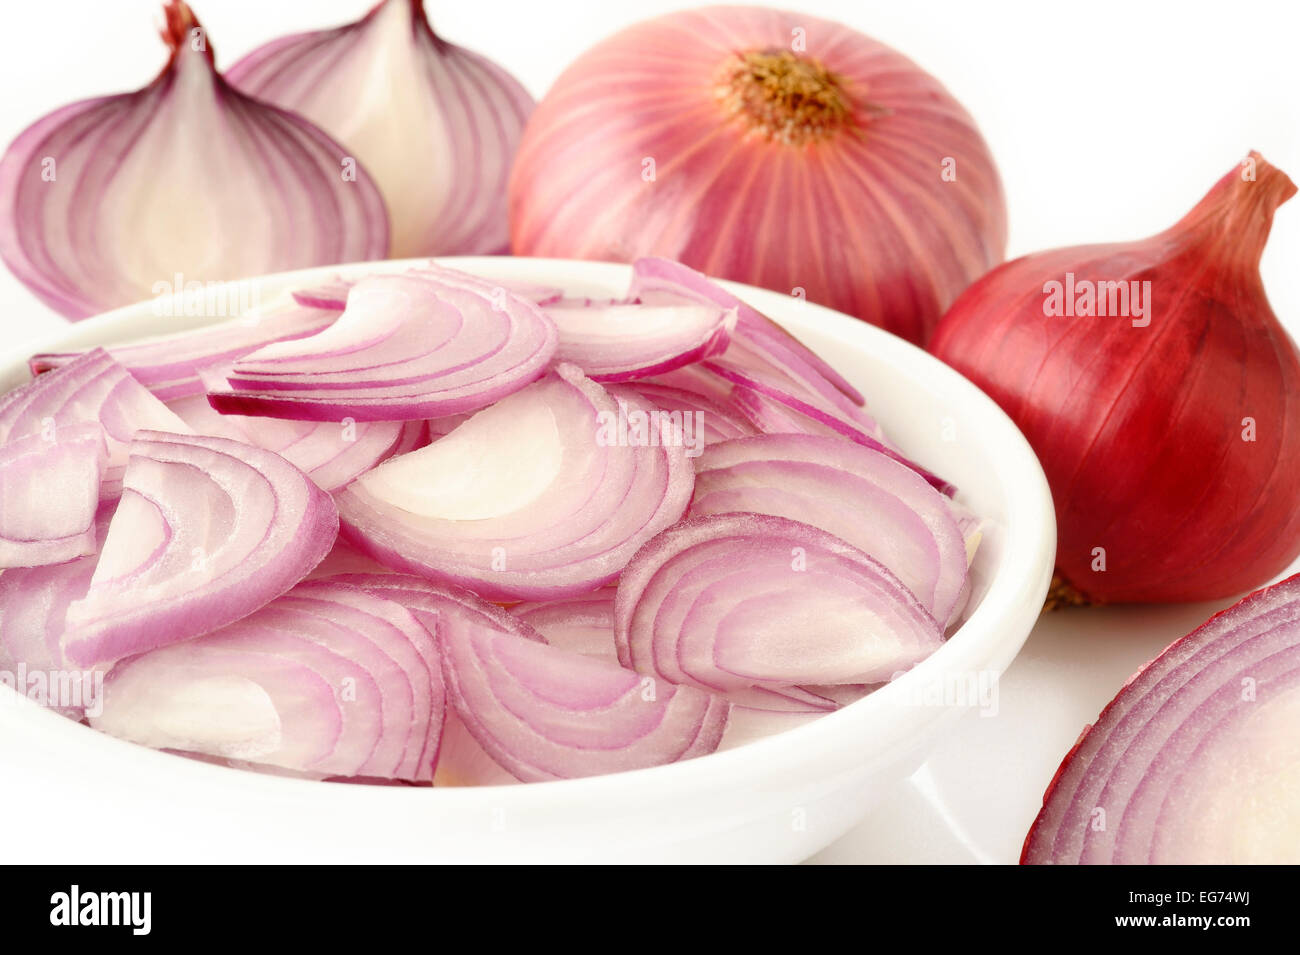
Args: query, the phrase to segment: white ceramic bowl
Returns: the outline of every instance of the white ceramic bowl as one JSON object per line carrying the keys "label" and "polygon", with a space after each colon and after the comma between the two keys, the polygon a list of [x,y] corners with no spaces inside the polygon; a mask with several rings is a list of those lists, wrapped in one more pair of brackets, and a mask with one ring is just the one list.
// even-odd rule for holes
{"label": "white ceramic bowl", "polygon": [[[1039,463],[1019,431],[994,403],[959,374],[899,338],[836,312],[770,291],[730,284],[732,291],[796,333],[858,386],[890,437],[912,457],[956,483],[963,502],[994,521],[974,560],[973,612],[950,641],[915,669],[864,699],[800,728],[711,756],[662,767],[589,779],[473,789],[439,789],[326,784],[252,773],[176,757],[101,735],[0,689],[0,805],[9,821],[0,853],[7,861],[73,862],[454,861],[790,862],[806,858],[851,828],[870,811],[875,797],[916,769],[944,732],[996,704],[994,696],[962,705],[961,691],[1003,671],[1021,647],[1041,608],[1053,565],[1055,528],[1049,491]],[[447,264],[492,277],[549,284],[600,294],[622,294],[630,271],[623,265],[535,259],[465,258]],[[126,307],[76,325],[40,344],[44,351],[119,342],[214,320],[161,317],[155,301]],[[413,262],[389,262],[302,271],[254,280],[252,291],[262,303],[329,275],[405,269]],[[0,359],[0,390],[26,378],[27,351]]]}

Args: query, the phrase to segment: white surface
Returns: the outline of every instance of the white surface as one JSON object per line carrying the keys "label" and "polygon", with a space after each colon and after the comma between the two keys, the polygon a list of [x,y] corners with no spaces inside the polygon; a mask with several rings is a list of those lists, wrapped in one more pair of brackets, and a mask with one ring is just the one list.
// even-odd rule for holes
{"label": "white surface", "polygon": [[[993,402],[937,359],[878,329],[799,299],[727,283],[750,303],[784,324],[823,354],[835,355],[841,371],[865,393],[877,419],[901,448],[923,465],[942,472],[961,488],[960,501],[990,521],[971,569],[971,609],[961,628],[929,659],[865,698],[811,723],[726,752],[633,773],[521,786],[454,789],[331,785],[239,771],[159,753],[94,732],[0,690],[0,813],[27,823],[8,834],[0,851],[8,861],[144,862],[287,861],[566,861],[788,862],[802,859],[829,844],[864,816],[872,802],[916,769],[940,739],[993,702],[981,698],[966,706],[932,705],[927,687],[1001,674],[1021,647],[1045,595],[1056,546],[1050,496],[1039,464],[1018,430]],[[627,289],[630,267],[602,263],[480,258],[444,261],[505,281],[562,285],[575,294],[616,295]],[[49,350],[124,340],[175,329],[176,323],[147,301],[85,322],[40,343]],[[268,307],[290,289],[326,280],[336,269],[329,267],[267,279],[255,291]],[[27,349],[9,350],[0,361],[0,389],[25,379]],[[338,270],[347,275],[363,275],[382,266],[366,263]],[[381,267],[399,271],[412,263],[391,262]]]}
{"label": "white surface", "polygon": [[[1300,175],[1300,58],[1294,55],[1300,7],[1288,0],[1250,4],[1101,0],[1085,3],[1005,3],[791,0],[777,5],[843,21],[900,49],[941,79],[975,116],[999,164],[1010,201],[1010,256],[1040,248],[1142,236],[1171,224],[1251,147],[1294,176]],[[1050,775],[1071,742],[1137,665],[1209,614],[1213,606],[1068,612],[1043,621],[1002,683],[1000,716],[969,722],[968,735],[945,746],[919,779],[893,792],[862,826],[817,858],[821,861],[1012,861]],[[75,98],[137,87],[151,78],[165,57],[152,28],[159,16],[157,0],[67,0],[9,5],[0,44],[0,141],[6,143],[36,117]],[[538,96],[576,53],[615,29],[664,10],[696,4],[661,0],[443,3],[428,0],[432,21],[444,36],[500,60]],[[249,0],[197,0],[197,12],[208,27],[220,64],[227,64],[272,36],[354,19],[370,0],[316,0],[291,4]],[[1300,206],[1299,198],[1281,209],[1262,266],[1273,308],[1296,334],[1300,325]],[[15,347],[60,325],[59,320],[0,269],[0,336]]]}

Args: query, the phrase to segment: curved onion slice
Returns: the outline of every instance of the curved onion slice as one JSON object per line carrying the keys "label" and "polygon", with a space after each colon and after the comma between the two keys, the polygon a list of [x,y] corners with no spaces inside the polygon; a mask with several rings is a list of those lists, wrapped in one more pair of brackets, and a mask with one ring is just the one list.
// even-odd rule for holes
{"label": "curved onion slice", "polygon": [[384,258],[388,247],[388,221],[382,198],[366,171],[350,160],[347,150],[302,117],[241,94],[215,72],[211,44],[185,3],[170,2],[163,36],[172,52],[166,67],[151,84],[135,92],[79,101],[51,113],[21,133],[0,161],[0,253],[15,275],[46,303],[68,317],[79,318],[151,297],[159,276],[183,275],[188,281],[221,281],[329,263]]}
{"label": "curved onion slice", "polygon": [[119,491],[130,442],[137,431],[145,429],[187,434],[190,428],[148,391],[102,349],[94,349],[55,371],[38,376],[32,381],[0,397],[0,443],[39,434],[49,437],[52,429],[89,422],[98,423],[102,428],[108,451],[108,459],[102,479],[101,496],[112,497]]}
{"label": "curved onion slice", "polygon": [[304,472],[326,491],[339,489],[387,458],[413,450],[424,442],[426,428],[424,421],[386,422],[358,422],[348,419],[338,422],[310,421],[221,414],[211,407],[205,396],[190,396],[167,403],[169,407],[197,433],[252,443],[277,453]]}
{"label": "curved onion slice", "polygon": [[[337,319],[337,311],[291,306],[257,313],[204,327],[107,347],[106,352],[162,401],[206,393],[200,372],[223,366],[269,343],[302,338],[318,333]],[[28,360],[32,373],[39,374],[66,365],[83,353],[39,353]]]}
{"label": "curved onion slice", "polygon": [[693,433],[699,434],[705,446],[725,440],[761,433],[748,416],[739,411],[737,407],[714,399],[707,394],[659,381],[632,381],[610,389],[613,395],[633,394],[652,407],[670,412],[679,412],[684,416],[690,413],[698,426],[693,429]]}
{"label": "curved onion slice", "polygon": [[620,580],[615,604],[616,636],[620,660],[638,671],[706,689],[785,688],[793,685],[879,682],[918,662],[942,643],[940,627],[909,590],[879,562],[834,536],[809,525],[779,517],[740,513],[690,519],[670,528],[645,545],[629,563]]}
{"label": "curved onion slice", "polygon": [[614,588],[605,587],[590,593],[547,601],[524,602],[509,608],[512,614],[535,628],[545,639],[548,644],[576,653],[617,664],[618,656],[614,639]]}
{"label": "curved onion slice", "polygon": [[[296,290],[291,295],[302,306],[340,311],[345,308],[348,293],[358,280],[348,280],[338,277],[331,281]],[[482,280],[495,289],[499,289],[538,306],[544,306],[564,302],[564,293],[561,288],[487,278]],[[435,267],[435,263],[431,263],[425,272]]]}
{"label": "curved onion slice", "polygon": [[770,514],[810,524],[837,536],[875,558],[901,580],[934,618],[947,626],[959,613],[968,564],[965,540],[945,498],[910,469],[883,454],[840,439],[809,435],[773,434],[724,442],[708,448],[696,463],[696,488],[691,513],[699,516],[740,511]]}
{"label": "curved onion slice", "polygon": [[736,338],[746,343],[750,350],[765,357],[773,369],[780,369],[785,375],[833,401],[828,387],[854,405],[862,406],[866,402],[861,393],[821,358],[786,330],[737,298],[697,271],[676,261],[655,257],[644,257],[633,262],[633,277],[628,296],[641,301],[652,302],[666,296],[670,299],[679,297],[711,303],[721,308],[738,310]]}
{"label": "curved onion slice", "polygon": [[602,661],[486,627],[440,629],[438,636],[449,698],[471,734],[495,760],[525,782],[588,776],[658,765],[713,752],[724,735],[730,704],[690,687],[673,686]]}
{"label": "curved onion slice", "polygon": [[399,604],[337,581],[326,579],[301,584],[242,620],[193,640],[144,653],[116,664],[105,681],[102,713],[90,721],[94,728],[150,746],[241,760],[317,774],[422,780],[432,779],[446,704],[436,645],[429,631]]}
{"label": "curved onion slice", "polygon": [[1174,643],[1132,677],[1069,751],[1047,790],[1042,808],[1027,837],[1021,862],[1071,864],[1295,864],[1300,862],[1300,829],[1295,800],[1300,764],[1300,574],[1252,594]]}
{"label": "curved onion slice", "polygon": [[[63,655],[62,642],[68,605],[85,595],[98,560],[95,553],[57,564],[9,569],[0,574],[0,683],[7,683],[6,674],[18,693],[79,721],[87,710],[95,711],[102,698],[94,675],[73,669]],[[116,502],[101,503],[93,527],[96,542],[102,540]]]}
{"label": "curved onion slice", "polygon": [[333,325],[311,338],[271,344],[236,361],[227,374],[230,385],[209,390],[211,403],[221,412],[320,420],[388,421],[438,417],[480,409],[519,389],[541,375],[554,352],[557,338],[553,323],[536,307],[503,291],[498,297],[481,290],[477,280],[466,282],[413,272],[402,275],[376,276],[361,281],[349,291],[346,308]]}
{"label": "curved onion slice", "polygon": [[283,36],[256,49],[229,68],[228,79],[246,92],[300,114],[345,141],[374,176],[390,207],[393,258],[432,254],[493,254],[508,251],[506,185],[511,163],[533,101],[523,86],[495,62],[436,36],[424,13],[423,0],[384,0],[360,20],[337,28]]}
{"label": "curved onion slice", "polygon": [[653,306],[638,304],[595,305],[571,305],[561,303],[547,306],[546,313],[555,323],[560,335],[556,358],[573,363],[594,381],[617,382],[654,376],[723,352],[736,321],[736,311],[701,305],[675,305]]}
{"label": "curved onion slice", "polygon": [[[637,547],[684,514],[694,481],[685,447],[658,441],[659,433],[619,431],[618,425],[647,410],[626,407],[570,365],[562,365],[541,381],[483,411],[429,447],[389,460],[336,495],[346,533],[358,546],[383,564],[427,577],[459,582],[485,597],[500,600],[543,599],[587,592],[615,579]],[[658,443],[650,447],[643,437],[653,437]]]}
{"label": "curved onion slice", "polygon": [[100,664],[207,633],[243,617],[293,586],[327,554],[337,534],[337,512],[329,496],[281,457],[263,449],[220,438],[149,432],[141,432],[133,443],[122,498],[110,524],[89,592],[69,608],[65,650],[67,657],[81,666]]}
{"label": "curved onion slice", "polygon": [[37,434],[0,444],[0,568],[25,567],[58,563],[94,553],[96,540],[94,521],[100,497],[100,482],[109,455],[102,427],[92,422],[53,429],[50,435]]}

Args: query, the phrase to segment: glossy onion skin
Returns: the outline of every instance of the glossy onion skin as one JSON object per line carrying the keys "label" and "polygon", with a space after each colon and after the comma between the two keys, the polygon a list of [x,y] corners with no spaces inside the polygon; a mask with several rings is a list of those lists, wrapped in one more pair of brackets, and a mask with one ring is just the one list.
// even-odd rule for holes
{"label": "glossy onion skin", "polygon": [[[1176,226],[1144,241],[1052,250],[1017,259],[989,273],[961,296],[937,328],[930,350],[992,396],[1022,430],[1044,466],[1055,502],[1058,531],[1057,572],[1092,602],[1178,602],[1221,598],[1253,589],[1283,570],[1300,552],[1300,356],[1267,302],[1258,266],[1275,209],[1296,191],[1286,176],[1253,153],[1254,182],[1232,171]],[[1150,281],[1150,324],[1136,328],[1133,317],[1045,316],[1045,283],[1064,282],[1067,271],[1079,282]]]}
{"label": "glossy onion skin", "polygon": [[[892,49],[836,23],[760,8],[717,7],[675,13],[631,27],[588,50],[563,73],[537,108],[524,134],[510,183],[511,244],[516,255],[625,261],[648,255],[664,255],[711,275],[787,292],[802,288],[809,299],[877,324],[915,342],[923,342],[944,310],[971,281],[1004,258],[1006,205],[991,155],[969,115],[936,80]],[[738,50],[789,50],[796,30],[805,31],[806,53],[844,80],[851,105],[849,126],[820,141],[794,147],[766,137],[726,114],[715,90],[719,68]],[[955,181],[942,178],[945,159],[954,160]],[[653,159],[653,181],[646,181],[646,160]]]}

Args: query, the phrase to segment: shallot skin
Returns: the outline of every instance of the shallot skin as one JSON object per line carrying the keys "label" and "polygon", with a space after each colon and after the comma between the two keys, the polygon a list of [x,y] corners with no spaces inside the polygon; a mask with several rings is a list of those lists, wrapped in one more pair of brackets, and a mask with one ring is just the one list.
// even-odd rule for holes
{"label": "shallot skin", "polygon": [[[1179,602],[1222,598],[1256,588],[1284,569],[1300,552],[1300,355],[1268,304],[1258,268],[1275,209],[1297,191],[1287,176],[1253,152],[1175,226],[1143,241],[1052,250],[1008,262],[974,284],[953,306],[937,328],[930,350],[992,396],[1020,427],[1043,464],[1054,497],[1058,529],[1057,573],[1090,602]],[[1148,289],[1143,316],[1131,304],[1127,315],[1048,314],[1049,287],[1069,281],[1077,290],[1124,282],[1133,295]]]}
{"label": "shallot skin", "polygon": [[516,255],[626,261],[653,254],[674,259],[708,274],[798,295],[867,320],[915,342],[923,342],[947,307],[970,282],[1004,258],[1006,205],[992,157],[968,112],[932,77],[897,52],[842,25],[803,15],[750,7],[713,7],[675,13],[633,26],[588,50],[555,82],[526,127],[510,183],[511,245]]}

